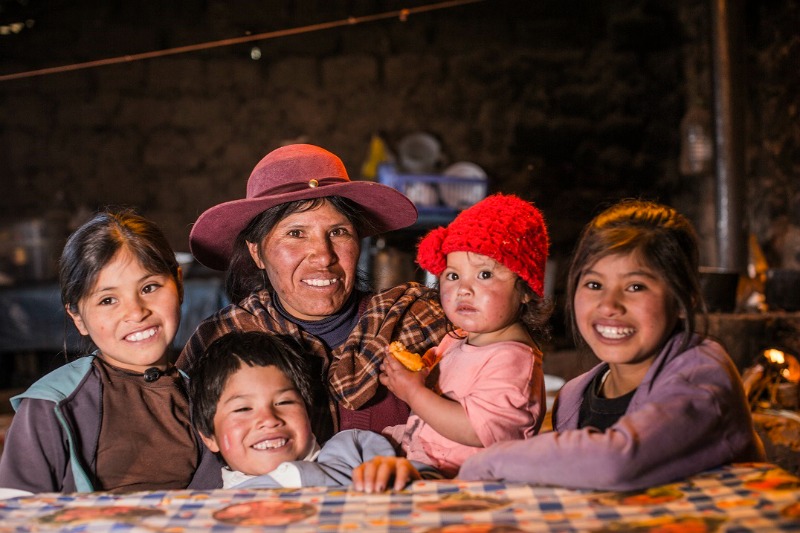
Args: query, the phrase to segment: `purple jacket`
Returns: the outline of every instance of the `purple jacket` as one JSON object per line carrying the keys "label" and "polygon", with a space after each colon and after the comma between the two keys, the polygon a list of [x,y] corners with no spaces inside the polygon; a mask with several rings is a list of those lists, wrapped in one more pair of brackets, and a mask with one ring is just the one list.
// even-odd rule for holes
{"label": "purple jacket", "polygon": [[472,457],[461,468],[458,477],[467,480],[488,479],[604,490],[631,490],[663,484],[732,462],[764,461],[764,448],[753,427],[750,411],[738,372],[723,347],[711,340],[694,337],[685,351],[680,351],[681,335],[675,335],[667,342],[636,391],[625,414],[605,432],[590,428],[578,429],[578,419],[584,391],[597,373],[606,371],[608,365],[604,363],[568,382],[559,393],[554,410],[554,432],[543,433],[528,440],[499,443]]}

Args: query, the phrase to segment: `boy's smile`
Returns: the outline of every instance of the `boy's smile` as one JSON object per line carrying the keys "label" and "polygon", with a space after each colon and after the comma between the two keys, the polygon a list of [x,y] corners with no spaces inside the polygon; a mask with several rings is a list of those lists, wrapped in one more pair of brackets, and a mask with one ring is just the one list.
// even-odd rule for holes
{"label": "boy's smile", "polygon": [[314,439],[306,407],[300,394],[291,380],[275,366],[251,366],[244,364],[226,381],[214,418],[214,436],[202,438],[210,450],[221,453],[230,469],[250,475],[268,474],[284,462],[303,460],[313,448]]}

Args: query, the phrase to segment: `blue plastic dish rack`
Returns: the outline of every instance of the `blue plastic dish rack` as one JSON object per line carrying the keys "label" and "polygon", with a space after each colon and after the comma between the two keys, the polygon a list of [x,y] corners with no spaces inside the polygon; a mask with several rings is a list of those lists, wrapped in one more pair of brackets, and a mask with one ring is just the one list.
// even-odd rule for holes
{"label": "blue plastic dish rack", "polygon": [[435,174],[407,174],[399,173],[393,164],[381,164],[378,168],[377,176],[378,182],[392,187],[406,195],[415,205],[420,215],[432,215],[441,216],[454,215],[484,198],[487,194],[488,179],[480,177],[460,177]]}

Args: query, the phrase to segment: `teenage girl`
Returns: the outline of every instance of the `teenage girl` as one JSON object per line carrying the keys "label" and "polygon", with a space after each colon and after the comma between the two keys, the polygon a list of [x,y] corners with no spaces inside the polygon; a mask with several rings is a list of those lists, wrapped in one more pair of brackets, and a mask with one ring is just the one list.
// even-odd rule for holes
{"label": "teenage girl", "polygon": [[471,458],[460,468],[460,479],[491,479],[592,489],[631,490],[665,483],[731,462],[764,460],[764,451],[752,425],[750,412],[738,371],[721,345],[695,334],[695,312],[704,308],[698,280],[698,250],[695,232],[687,219],[670,207],[650,202],[630,200],[619,203],[598,215],[584,230],[573,257],[568,276],[568,315],[578,343],[585,343],[602,362],[588,372],[567,383],[558,394],[553,416],[554,431],[523,442],[501,443]]}
{"label": "teenage girl", "polygon": [[162,232],[153,223],[129,211],[99,213],[73,233],[67,241],[60,260],[61,296],[65,311],[94,351],[47,374],[22,394],[11,399],[16,412],[7,435],[0,465],[0,487],[32,492],[116,491],[197,488],[212,488],[220,484],[219,462],[203,445],[191,427],[184,377],[169,362],[170,347],[179,327],[182,296],[182,276],[174,254]]}
{"label": "teenage girl", "polygon": [[487,198],[459,214],[448,227],[433,230],[420,242],[417,258],[419,265],[438,277],[440,299],[447,318],[455,328],[426,358],[438,360],[438,378],[432,389],[425,386],[426,372],[410,372],[392,357],[386,356],[380,381],[410,406],[413,414],[405,425],[387,428],[384,433],[403,449],[407,458],[433,466],[447,476],[454,476],[465,459],[494,442],[532,437],[539,429],[545,413],[542,355],[539,345],[549,317],[550,306],[543,297],[543,280],[548,248],[547,230],[542,215],[533,205],[515,196],[497,194]]}

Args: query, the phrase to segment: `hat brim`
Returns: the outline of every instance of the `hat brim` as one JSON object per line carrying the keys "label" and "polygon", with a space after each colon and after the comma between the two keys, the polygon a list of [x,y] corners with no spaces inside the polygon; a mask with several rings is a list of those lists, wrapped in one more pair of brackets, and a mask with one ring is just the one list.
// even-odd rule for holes
{"label": "hat brim", "polygon": [[266,210],[281,204],[298,200],[312,199],[333,196],[339,196],[349,199],[363,209],[364,213],[373,223],[373,228],[361,228],[362,233],[359,237],[366,237],[410,226],[417,220],[417,209],[407,197],[395,189],[379,183],[363,181],[349,181],[260,198],[246,198],[222,203],[208,209],[199,216],[190,231],[190,250],[197,261],[211,269],[223,271],[227,269],[236,237],[250,222],[256,216]]}

